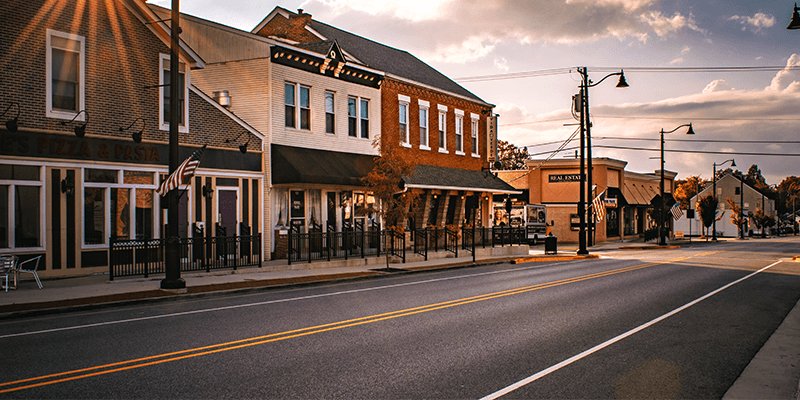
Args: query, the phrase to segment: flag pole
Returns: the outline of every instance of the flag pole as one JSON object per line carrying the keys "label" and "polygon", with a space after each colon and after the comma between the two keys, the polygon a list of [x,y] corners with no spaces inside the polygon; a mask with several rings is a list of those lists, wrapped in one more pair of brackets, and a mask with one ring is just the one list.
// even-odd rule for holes
{"label": "flag pole", "polygon": [[[179,55],[179,0],[172,0],[171,9],[171,29],[170,64],[170,82],[169,87],[170,93],[169,168],[170,176],[177,170],[180,162],[179,157],[179,132],[180,114]],[[178,226],[179,222],[179,197],[178,193],[173,192],[168,195],[168,219],[165,255],[165,268],[166,276],[161,282],[160,289],[185,290],[186,284],[180,275],[180,242]]]}

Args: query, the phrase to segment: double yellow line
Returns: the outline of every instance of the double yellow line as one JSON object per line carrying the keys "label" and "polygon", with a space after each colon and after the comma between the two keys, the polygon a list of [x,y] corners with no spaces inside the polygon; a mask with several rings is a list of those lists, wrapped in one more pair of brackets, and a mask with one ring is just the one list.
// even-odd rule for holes
{"label": "double yellow line", "polygon": [[529,286],[422,306],[364,317],[352,319],[294,330],[223,343],[151,356],[47,375],[8,382],[0,383],[0,394],[49,385],[144,367],[238,349],[341,329],[463,305],[564,285],[632,271],[652,266],[682,260],[681,259],[644,264]]}

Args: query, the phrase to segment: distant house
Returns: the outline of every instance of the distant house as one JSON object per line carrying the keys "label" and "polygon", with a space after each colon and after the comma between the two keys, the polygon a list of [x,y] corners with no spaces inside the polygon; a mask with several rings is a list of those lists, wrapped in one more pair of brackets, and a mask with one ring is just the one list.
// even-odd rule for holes
{"label": "distant house", "polygon": [[[3,83],[0,87],[0,107],[10,110],[2,117],[19,123],[0,126],[0,253],[19,255],[22,259],[42,255],[38,273],[44,276],[80,275],[108,271],[109,240],[163,238],[166,219],[165,201],[154,192],[168,172],[169,102],[181,101],[180,154],[182,161],[203,145],[208,145],[195,176],[180,192],[180,237],[196,237],[204,225],[203,236],[234,236],[245,231],[255,234],[263,231],[264,158],[261,151],[264,135],[194,86],[194,74],[205,67],[205,60],[184,42],[180,46],[180,98],[169,99],[170,29],[144,2],[135,0],[14,0],[0,2],[0,14],[5,16],[0,34]],[[247,143],[245,155],[238,146]]]}
{"label": "distant house", "polygon": [[[726,199],[732,199],[738,207],[743,202],[743,211],[745,216],[760,209],[767,215],[776,215],[775,201],[770,199],[751,186],[743,182],[737,177],[729,172],[716,180],[716,195],[718,199],[718,206],[717,215],[722,216],[716,223],[717,236],[726,237],[736,237],[739,233],[739,228],[730,221],[732,210]],[[712,185],[708,185],[689,201],[691,209],[695,210],[697,201],[701,198],[712,194]],[[683,217],[676,222],[676,231],[682,231],[685,235],[689,235],[690,222],[685,213]],[[702,233],[702,222],[699,215],[695,212],[695,218],[691,220],[691,235],[698,235]],[[752,230],[761,233],[753,224],[748,222],[746,233]],[[707,235],[711,235],[710,227]],[[743,198],[740,193],[744,193]]]}

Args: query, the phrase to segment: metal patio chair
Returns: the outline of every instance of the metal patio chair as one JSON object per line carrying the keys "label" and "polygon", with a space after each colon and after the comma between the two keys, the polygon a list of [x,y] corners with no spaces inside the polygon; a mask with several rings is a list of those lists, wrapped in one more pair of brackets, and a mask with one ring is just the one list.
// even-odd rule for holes
{"label": "metal patio chair", "polygon": [[[34,277],[39,288],[42,289],[43,287],[37,272],[38,267],[40,260],[42,256],[40,255],[16,264],[16,269],[17,273],[21,272],[26,273],[31,273]],[[27,269],[22,267],[26,264],[33,264],[33,269]]]}
{"label": "metal patio chair", "polygon": [[9,288],[9,277],[11,276],[13,279],[14,286],[11,288],[16,289],[17,285],[17,280],[18,272],[16,268],[17,257],[13,255],[6,256],[0,256],[0,276],[4,276],[5,280],[3,287],[7,293]]}

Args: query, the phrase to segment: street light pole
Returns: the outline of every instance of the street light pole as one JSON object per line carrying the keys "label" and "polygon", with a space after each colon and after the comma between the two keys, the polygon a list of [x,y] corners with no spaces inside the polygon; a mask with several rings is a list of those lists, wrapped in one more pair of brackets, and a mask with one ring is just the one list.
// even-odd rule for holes
{"label": "street light pole", "polygon": [[743,175],[740,179],[740,210],[739,221],[740,235],[740,239],[745,239],[744,231],[743,208],[743,192],[744,182]]}
{"label": "street light pole", "polygon": [[797,3],[795,3],[794,6],[790,22],[788,26],[787,27],[788,30],[793,30],[800,29],[800,14],[797,12],[800,11],[800,8],[797,7]]}
{"label": "street light pole", "polygon": [[[180,31],[179,24],[180,15],[179,10],[179,0],[172,0],[171,13],[170,85],[169,83],[170,97],[169,164],[169,171],[170,175],[178,169],[179,163],[179,139],[180,107],[179,96],[180,92],[179,75],[179,35]],[[179,222],[179,192],[173,190],[168,193],[168,224],[165,254],[165,277],[161,282],[161,289],[186,289],[186,284],[180,275],[180,255],[178,226]]]}
{"label": "street light pole", "polygon": [[664,137],[664,133],[672,133],[681,128],[688,126],[688,130],[685,134],[692,135],[696,134],[694,133],[691,123],[687,124],[683,124],[670,131],[664,131],[662,127],[660,131],[660,157],[661,161],[660,174],[660,193],[661,203],[659,213],[659,245],[667,245],[664,233],[665,229],[665,220],[664,211],[665,205],[664,180],[665,182],[664,173],[665,166],[664,155],[664,146],[665,142]]}
{"label": "street light pole", "polygon": [[[734,159],[730,159],[724,161],[720,163],[713,163],[712,188],[712,195],[715,199],[717,198],[716,189],[716,167],[721,166],[730,161],[732,167],[736,167],[735,161]],[[715,213],[713,217],[712,226],[712,241],[717,241],[716,232],[716,207],[715,209]],[[719,204],[717,203],[717,209]]]}
{"label": "street light pole", "polygon": [[[617,88],[625,88],[629,87],[624,76],[624,71],[607,75],[595,83],[588,78],[588,67],[578,67],[577,70],[581,77],[581,105],[580,109],[581,119],[581,186],[579,206],[580,221],[579,244],[578,254],[588,254],[586,247],[586,243],[593,243],[591,236],[594,231],[595,225],[594,218],[590,218],[589,225],[590,229],[586,231],[586,218],[587,210],[585,205],[587,201],[586,194],[587,190],[592,196],[592,166],[591,143],[591,123],[589,109],[589,88],[598,85],[607,78],[613,76],[620,76],[617,86]],[[584,142],[586,147],[587,162],[584,164]]]}

